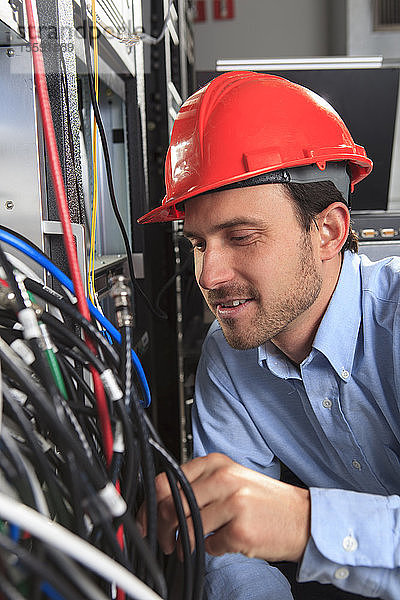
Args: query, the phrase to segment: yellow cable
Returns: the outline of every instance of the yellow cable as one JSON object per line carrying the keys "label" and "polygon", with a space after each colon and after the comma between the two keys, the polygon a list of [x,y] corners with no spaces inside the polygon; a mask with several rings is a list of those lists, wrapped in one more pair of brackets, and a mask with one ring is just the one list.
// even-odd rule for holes
{"label": "yellow cable", "polygon": [[[95,116],[93,121],[92,138],[93,185],[92,219],[91,220],[91,237],[89,263],[88,276],[88,291],[90,299],[93,304],[97,304],[95,300],[95,256],[96,234],[97,213],[98,205],[98,190],[97,167],[97,125]],[[96,17],[95,0],[92,0],[93,43],[94,82],[97,103],[99,96],[98,58],[97,28],[96,23]]]}

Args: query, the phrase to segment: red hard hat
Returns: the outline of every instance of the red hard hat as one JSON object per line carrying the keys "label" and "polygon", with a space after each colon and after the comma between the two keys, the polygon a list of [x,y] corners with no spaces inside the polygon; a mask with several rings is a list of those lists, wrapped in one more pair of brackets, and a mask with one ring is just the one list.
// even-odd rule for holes
{"label": "red hard hat", "polygon": [[346,161],[350,176],[352,188],[372,171],[372,162],[367,156],[364,148],[354,143],[351,135],[343,121],[333,108],[322,98],[313,92],[297,84],[273,75],[239,71],[226,73],[217,77],[190,97],[182,106],[176,118],[166,159],[165,170],[166,195],[160,206],[138,219],[140,223],[168,221],[184,218],[184,212],[176,205],[197,195],[265,173],[299,166],[316,165],[323,171],[327,161]]}

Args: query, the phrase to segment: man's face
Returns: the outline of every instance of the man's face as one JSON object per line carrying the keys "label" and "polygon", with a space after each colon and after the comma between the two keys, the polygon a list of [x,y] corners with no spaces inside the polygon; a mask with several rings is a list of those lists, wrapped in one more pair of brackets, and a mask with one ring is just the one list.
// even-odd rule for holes
{"label": "man's face", "polygon": [[306,321],[308,312],[320,293],[322,279],[311,234],[304,232],[295,216],[292,204],[281,185],[277,184],[269,184],[213,193],[186,202],[184,231],[194,247],[195,272],[197,281],[208,305],[218,320],[228,343],[234,348],[243,350],[256,347],[292,329],[295,336],[296,328]]}

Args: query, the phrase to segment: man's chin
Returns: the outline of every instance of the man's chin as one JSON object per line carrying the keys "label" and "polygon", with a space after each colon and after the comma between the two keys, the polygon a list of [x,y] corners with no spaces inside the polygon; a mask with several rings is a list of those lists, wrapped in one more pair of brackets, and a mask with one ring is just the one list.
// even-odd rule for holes
{"label": "man's chin", "polygon": [[222,331],[224,335],[226,341],[233,349],[238,350],[248,350],[256,348],[264,342],[257,339],[251,339],[249,335],[237,333],[230,330],[227,326],[220,323]]}

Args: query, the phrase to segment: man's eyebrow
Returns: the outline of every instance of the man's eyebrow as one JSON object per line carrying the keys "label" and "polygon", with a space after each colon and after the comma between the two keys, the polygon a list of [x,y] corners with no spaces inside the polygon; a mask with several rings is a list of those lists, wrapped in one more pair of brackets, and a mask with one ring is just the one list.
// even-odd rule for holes
{"label": "man's eyebrow", "polygon": [[[232,227],[245,225],[249,226],[249,225],[253,226],[261,224],[252,219],[244,217],[238,217],[233,219],[220,223],[216,225],[211,228],[210,232],[213,233],[224,230],[224,229],[228,229]],[[188,238],[194,238],[199,237],[199,233],[194,232],[183,229],[183,234]]]}

